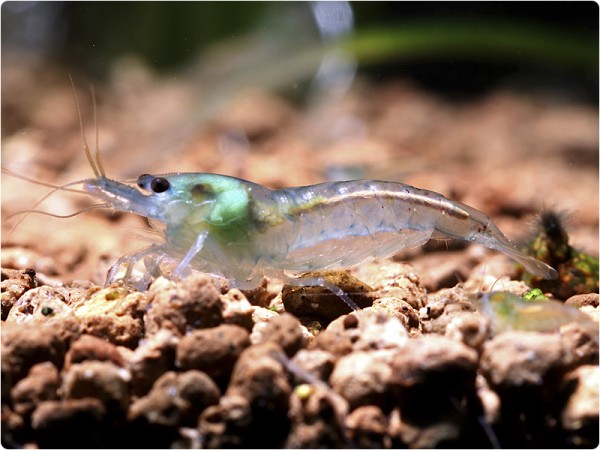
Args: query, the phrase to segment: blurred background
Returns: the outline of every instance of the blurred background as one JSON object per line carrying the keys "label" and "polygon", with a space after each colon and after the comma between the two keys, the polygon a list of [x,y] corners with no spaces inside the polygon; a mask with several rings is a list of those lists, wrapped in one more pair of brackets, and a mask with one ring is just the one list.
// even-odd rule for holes
{"label": "blurred background", "polygon": [[[26,52],[33,56],[51,59],[96,78],[106,77],[115,61],[127,55],[135,55],[151,68],[162,73],[190,70],[190,66],[198,65],[217,44],[229,43],[228,50],[231,57],[243,49],[272,55],[275,64],[276,51],[286,49],[290,53],[338,40],[358,61],[358,71],[378,78],[399,75],[414,78],[431,88],[461,96],[488,88],[508,77],[520,75],[522,83],[537,77],[550,85],[571,84],[574,96],[597,93],[597,83],[598,7],[595,2],[549,2],[543,6],[529,2],[274,2],[122,2],[105,4],[101,2],[4,2],[2,9],[2,30],[3,52]],[[288,82],[310,77],[307,67]]]}
{"label": "blurred background", "polygon": [[[226,108],[245,96],[268,92],[305,113],[304,125],[314,148],[364,131],[368,124],[358,116],[341,112],[348,93],[366,83],[382,85],[391,80],[404,80],[451,101],[467,101],[499,88],[593,105],[598,103],[598,5],[593,2],[552,2],[544,5],[516,2],[338,2],[5,2],[2,6],[3,115],[2,128],[4,137],[26,126],[30,109],[40,107],[46,97],[55,102],[45,83],[56,83],[68,89],[67,74],[73,75],[77,88],[84,90],[93,83],[102,104],[104,87],[114,88],[121,112],[129,106],[146,116],[150,109],[157,119],[133,118],[125,126],[146,149],[142,162],[177,153],[205,123],[233,113]],[[248,130],[234,124],[221,135],[221,147],[237,156],[249,146]],[[135,176],[139,166],[129,154],[131,170],[121,175]],[[177,84],[188,86],[188,92],[166,93],[169,88],[177,89]],[[105,142],[107,158],[113,145]],[[155,90],[143,84],[156,81]],[[152,104],[153,91],[160,100]],[[89,107],[82,112],[89,117]],[[56,111],[60,105],[48,106]]]}
{"label": "blurred background", "polygon": [[[542,208],[565,210],[576,243],[598,254],[598,5],[593,2],[337,2],[6,2],[2,4],[2,166],[34,179],[61,184],[93,175],[81,150],[80,130],[68,75],[73,77],[88,140],[94,147],[94,108],[89,87],[94,85],[101,153],[108,176],[119,179],[136,178],[139,174],[179,171],[207,171],[234,175],[275,187],[354,178],[375,178],[401,181],[437,191],[478,208],[506,223],[508,236],[522,235]],[[120,256],[131,243],[119,237],[120,230],[132,220],[100,211],[65,220],[51,220],[60,231],[47,253],[58,254],[68,246],[59,274],[72,270],[94,246],[99,253]],[[33,205],[48,189],[3,175],[2,211],[5,216]],[[18,242],[37,249],[40,223],[47,227],[48,218],[29,216],[2,244]],[[58,214],[69,214],[90,203],[75,195],[55,195],[40,208]],[[73,253],[76,230],[84,219],[89,229],[79,230],[82,251]],[[89,234],[110,236],[90,245]]]}

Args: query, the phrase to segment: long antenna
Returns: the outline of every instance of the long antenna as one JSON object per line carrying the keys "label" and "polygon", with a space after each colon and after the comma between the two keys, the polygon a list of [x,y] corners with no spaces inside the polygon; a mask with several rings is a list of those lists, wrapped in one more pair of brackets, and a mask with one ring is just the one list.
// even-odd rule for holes
{"label": "long antenna", "polygon": [[93,85],[90,85],[91,94],[93,105],[94,118],[95,132],[95,159],[97,167],[102,176],[105,177],[105,172],[100,156],[99,137],[99,133],[97,115],[97,108],[95,92]]}
{"label": "long antenna", "polygon": [[[29,214],[34,212],[41,213],[35,209],[49,197],[56,192],[62,190],[90,195],[87,192],[70,189],[68,187],[79,184],[86,180],[82,180],[71,182],[61,186],[55,186],[48,183],[39,182],[17,174],[3,167],[2,172],[8,173],[26,181],[29,181],[35,184],[52,187],[53,189],[37,201],[36,202],[31,209],[14,213],[8,216],[6,219],[18,215],[22,215],[20,219],[14,224],[8,232],[9,237],[21,222],[22,223]],[[43,213],[51,216],[60,217],[50,213]],[[86,207],[83,211],[87,211]]]}
{"label": "long antenna", "polygon": [[69,77],[74,96],[75,103],[79,121],[82,139],[84,146],[84,151],[87,159],[96,177],[100,178],[104,175],[98,168],[91,154],[89,146],[86,139],[83,124],[80,107],[73,80],[71,75],[69,73]]}
{"label": "long antenna", "polygon": [[109,209],[110,205],[107,203],[103,203],[99,204],[93,204],[83,208],[71,214],[61,215],[39,210],[32,209],[14,212],[6,217],[7,220],[18,215],[24,215],[35,214],[44,215],[56,218],[71,218],[81,214],[88,211],[95,209]]}

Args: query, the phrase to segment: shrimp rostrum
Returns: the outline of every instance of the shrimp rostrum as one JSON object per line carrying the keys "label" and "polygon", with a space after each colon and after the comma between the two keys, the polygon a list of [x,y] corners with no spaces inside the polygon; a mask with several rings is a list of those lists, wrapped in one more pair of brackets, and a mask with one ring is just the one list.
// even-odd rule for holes
{"label": "shrimp rostrum", "polygon": [[310,283],[309,279],[296,279],[297,275],[318,270],[350,267],[375,258],[389,257],[402,249],[425,244],[434,234],[474,242],[503,253],[520,263],[530,272],[544,278],[556,278],[557,274],[553,268],[519,251],[485,214],[464,204],[453,201],[439,194],[400,183],[369,180],[330,182],[310,186],[273,190],[239,178],[207,173],[175,173],[163,175],[141,175],[135,184],[115,181],[102,175],[83,181],[83,189],[115,210],[133,213],[165,223],[163,241],[120,259],[109,272],[107,283],[114,282],[121,268],[126,267],[125,282],[130,277],[132,266],[142,259],[152,277],[162,274],[159,264],[164,261],[174,262],[171,277],[180,279],[196,269],[229,279],[229,285],[245,289],[253,287],[261,282],[263,275],[304,284]]}

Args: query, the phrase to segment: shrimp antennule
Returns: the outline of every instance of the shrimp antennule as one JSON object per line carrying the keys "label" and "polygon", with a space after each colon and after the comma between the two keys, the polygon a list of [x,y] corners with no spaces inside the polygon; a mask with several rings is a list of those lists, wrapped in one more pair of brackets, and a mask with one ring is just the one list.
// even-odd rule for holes
{"label": "shrimp antennule", "polygon": [[73,80],[71,75],[69,75],[70,81],[74,96],[74,99],[78,117],[85,155],[94,173],[97,178],[105,178],[105,172],[99,156],[97,117],[97,113],[95,93],[92,85],[91,91],[94,113],[94,118],[96,130],[96,145],[95,158],[93,157],[85,135],[80,107]]}

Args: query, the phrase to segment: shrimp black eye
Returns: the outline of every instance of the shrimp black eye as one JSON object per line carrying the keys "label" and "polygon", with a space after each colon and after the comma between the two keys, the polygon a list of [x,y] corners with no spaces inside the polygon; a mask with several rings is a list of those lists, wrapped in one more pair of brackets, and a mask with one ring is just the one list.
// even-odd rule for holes
{"label": "shrimp black eye", "polygon": [[157,177],[152,180],[150,184],[152,191],[156,193],[160,193],[164,192],[169,189],[170,185],[170,183],[167,179],[159,177]]}

